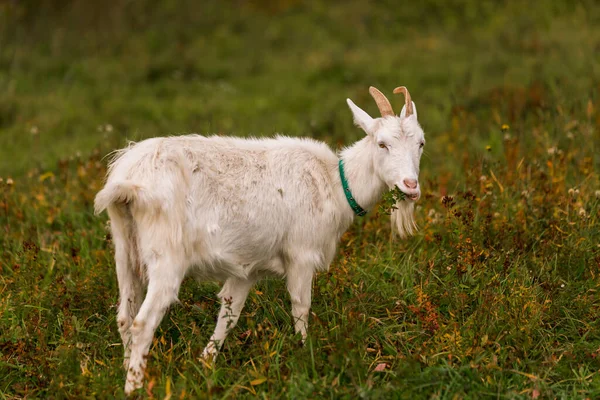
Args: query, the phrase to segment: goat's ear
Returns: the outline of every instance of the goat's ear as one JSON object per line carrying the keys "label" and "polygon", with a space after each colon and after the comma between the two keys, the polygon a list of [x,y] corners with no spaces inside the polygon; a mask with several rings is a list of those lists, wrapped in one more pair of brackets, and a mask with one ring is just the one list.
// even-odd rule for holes
{"label": "goat's ear", "polygon": [[[415,119],[419,119],[417,117],[417,109],[415,103],[411,101],[412,102],[413,114],[411,115],[414,115]],[[402,109],[400,114],[400,118],[405,118],[406,116],[406,105],[404,105]]]}
{"label": "goat's ear", "polygon": [[347,103],[353,114],[354,122],[357,126],[361,127],[367,134],[373,134],[373,129],[375,125],[375,120],[370,116],[363,110],[357,106],[349,99],[347,99]]}

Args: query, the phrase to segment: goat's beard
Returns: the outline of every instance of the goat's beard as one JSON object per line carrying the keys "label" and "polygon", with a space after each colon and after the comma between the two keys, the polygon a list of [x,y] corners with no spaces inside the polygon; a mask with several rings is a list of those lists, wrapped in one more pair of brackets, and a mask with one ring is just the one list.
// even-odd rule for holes
{"label": "goat's beard", "polygon": [[392,231],[397,233],[402,239],[415,233],[417,228],[414,218],[414,201],[403,200],[396,203],[395,207],[392,211],[391,216]]}

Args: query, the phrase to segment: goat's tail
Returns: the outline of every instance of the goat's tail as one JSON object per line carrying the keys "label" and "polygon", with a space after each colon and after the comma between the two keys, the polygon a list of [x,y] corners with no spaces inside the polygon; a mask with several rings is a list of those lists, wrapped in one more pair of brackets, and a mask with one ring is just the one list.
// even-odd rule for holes
{"label": "goat's tail", "polygon": [[134,202],[139,205],[151,203],[151,194],[142,186],[129,180],[122,180],[124,181],[111,182],[107,183],[105,187],[96,195],[94,205],[96,216],[113,204],[128,204]]}
{"label": "goat's tail", "polygon": [[[133,285],[132,279],[141,279],[144,283],[146,279],[146,274],[139,246],[138,227],[131,213],[130,204],[143,201],[147,191],[139,185],[127,180],[122,181],[110,182],[95,196],[95,213],[98,214],[107,209],[110,219],[110,224],[115,250],[115,259],[119,286],[126,285]],[[129,300],[121,298],[121,302]],[[131,318],[135,316],[136,310]]]}

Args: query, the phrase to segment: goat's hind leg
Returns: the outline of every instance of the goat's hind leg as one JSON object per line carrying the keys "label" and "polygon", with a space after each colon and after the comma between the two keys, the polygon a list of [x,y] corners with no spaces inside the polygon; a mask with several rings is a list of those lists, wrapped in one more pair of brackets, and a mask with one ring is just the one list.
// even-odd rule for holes
{"label": "goat's hind leg", "polygon": [[231,329],[235,327],[248,295],[249,291],[255,282],[255,279],[228,278],[218,296],[221,300],[221,306],[215,330],[202,354],[203,359],[214,359]]}
{"label": "goat's hind leg", "polygon": [[119,290],[119,302],[117,318],[118,329],[124,346],[124,360],[123,365],[126,370],[128,368],[129,362],[131,343],[131,337],[130,328],[134,318],[138,313],[143,297],[143,285],[141,279],[136,273],[137,268],[139,270],[135,231],[132,220],[125,210],[112,208],[108,210],[111,217],[111,223],[113,239],[115,246],[115,258],[116,268]]}
{"label": "goat's hind leg", "polygon": [[119,286],[120,298],[118,309],[117,322],[119,331],[124,347],[124,353],[123,368],[128,369],[131,350],[131,335],[130,328],[143,300],[143,290],[141,280],[130,266],[119,257],[117,257],[117,274]]}
{"label": "goat's hind leg", "polygon": [[130,329],[131,333],[131,355],[124,392],[128,395],[134,390],[142,387],[149,349],[156,329],[170,305],[176,301],[180,286],[185,273],[182,269],[182,265],[176,261],[176,257],[162,256],[148,265],[147,271],[148,277],[148,287],[146,296],[137,315],[134,320]]}

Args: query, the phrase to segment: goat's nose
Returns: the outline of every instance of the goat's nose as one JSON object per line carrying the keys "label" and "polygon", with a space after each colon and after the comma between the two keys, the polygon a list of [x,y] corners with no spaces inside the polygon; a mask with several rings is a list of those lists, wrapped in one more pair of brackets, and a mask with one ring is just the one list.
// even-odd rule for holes
{"label": "goat's nose", "polygon": [[413,179],[404,179],[403,182],[406,186],[407,188],[412,189],[416,189],[418,184],[417,180]]}

